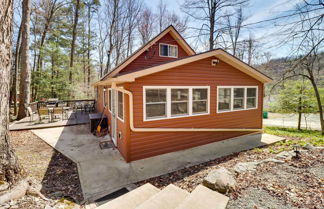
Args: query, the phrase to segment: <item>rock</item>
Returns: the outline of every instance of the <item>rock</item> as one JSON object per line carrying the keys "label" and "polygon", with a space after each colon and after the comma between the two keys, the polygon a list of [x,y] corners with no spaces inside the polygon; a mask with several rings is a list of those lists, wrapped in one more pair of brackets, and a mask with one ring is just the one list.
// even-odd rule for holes
{"label": "rock", "polygon": [[13,206],[17,204],[17,202],[12,200],[9,202],[10,206]]}
{"label": "rock", "polygon": [[54,208],[48,205],[46,205],[44,209],[52,209]]}
{"label": "rock", "polygon": [[0,182],[0,192],[8,189],[9,188],[9,184],[7,182],[1,181]]}
{"label": "rock", "polygon": [[276,158],[284,159],[285,160],[289,160],[293,157],[296,156],[295,152],[293,151],[283,151],[276,155]]}
{"label": "rock", "polygon": [[11,206],[10,209],[18,209],[20,207],[17,205],[13,205],[15,206]]}
{"label": "rock", "polygon": [[0,204],[0,209],[6,209],[10,208],[10,205],[6,203],[5,203],[1,205]]}
{"label": "rock", "polygon": [[234,167],[234,171],[239,174],[242,173],[249,171],[255,171],[257,166],[260,162],[256,161],[255,162],[251,162],[237,163]]}
{"label": "rock", "polygon": [[270,162],[279,163],[286,163],[284,161],[275,159],[273,158],[270,158],[260,161],[260,163]]}
{"label": "rock", "polygon": [[50,196],[55,197],[57,199],[62,197],[63,195],[63,193],[59,191],[57,191],[52,193],[51,192]]}
{"label": "rock", "polygon": [[213,190],[215,190],[221,193],[226,193],[235,190],[236,184],[236,182],[233,176],[230,171],[223,167],[213,170],[204,178],[203,185]]}
{"label": "rock", "polygon": [[303,146],[303,149],[310,150],[312,150],[317,149],[311,144],[307,144]]}

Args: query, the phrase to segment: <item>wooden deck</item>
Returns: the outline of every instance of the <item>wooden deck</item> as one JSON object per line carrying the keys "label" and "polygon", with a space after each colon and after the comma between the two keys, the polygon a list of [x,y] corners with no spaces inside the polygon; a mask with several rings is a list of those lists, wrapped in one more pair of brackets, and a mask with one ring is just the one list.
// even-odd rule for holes
{"label": "wooden deck", "polygon": [[30,117],[27,117],[13,123],[9,126],[9,130],[12,131],[24,130],[39,129],[46,128],[59,127],[66,126],[79,125],[89,123],[89,112],[84,112],[78,111],[74,113],[73,114],[71,110],[68,115],[68,119],[65,119],[57,118],[52,121],[48,119],[42,119],[42,121],[39,121],[38,115],[33,114],[33,121],[30,121]]}

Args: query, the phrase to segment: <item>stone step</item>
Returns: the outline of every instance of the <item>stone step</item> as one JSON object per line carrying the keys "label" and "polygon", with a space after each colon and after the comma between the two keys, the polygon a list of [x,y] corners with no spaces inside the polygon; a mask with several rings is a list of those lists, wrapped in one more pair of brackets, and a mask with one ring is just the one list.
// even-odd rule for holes
{"label": "stone step", "polygon": [[210,189],[202,185],[198,185],[187,197],[176,209],[225,209],[227,205],[229,199],[228,197]]}
{"label": "stone step", "polygon": [[181,204],[189,194],[188,192],[179,188],[172,184],[170,184],[158,193],[147,200],[140,205],[141,206],[136,207],[136,209],[172,209],[176,208],[179,204]]}
{"label": "stone step", "polygon": [[117,198],[113,200],[98,207],[96,208],[99,209],[133,209],[135,208],[144,202],[148,199],[157,194],[161,191],[160,190],[154,186],[148,183],[146,184],[141,186]]}

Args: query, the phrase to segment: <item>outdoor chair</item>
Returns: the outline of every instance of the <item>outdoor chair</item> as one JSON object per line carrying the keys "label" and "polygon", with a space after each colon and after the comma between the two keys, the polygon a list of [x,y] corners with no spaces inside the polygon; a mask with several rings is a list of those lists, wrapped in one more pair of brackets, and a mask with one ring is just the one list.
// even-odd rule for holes
{"label": "outdoor chair", "polygon": [[61,117],[62,121],[63,119],[63,113],[64,115],[63,107],[58,107],[53,109],[53,113],[52,113],[54,118],[57,116]]}
{"label": "outdoor chair", "polygon": [[45,117],[50,118],[49,109],[47,108],[40,108],[38,109],[39,121],[41,122],[43,117],[45,118],[47,118]]}
{"label": "outdoor chair", "polygon": [[30,117],[30,122],[34,121],[33,120],[33,118],[34,112],[33,112],[31,107],[27,107],[26,109],[27,109],[28,114]]}

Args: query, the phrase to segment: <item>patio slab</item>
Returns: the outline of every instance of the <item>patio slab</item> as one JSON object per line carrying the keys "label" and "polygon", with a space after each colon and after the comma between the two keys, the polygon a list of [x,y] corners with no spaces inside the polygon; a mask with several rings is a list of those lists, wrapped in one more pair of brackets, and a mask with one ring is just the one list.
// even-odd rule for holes
{"label": "patio slab", "polygon": [[130,163],[126,163],[117,149],[107,149],[101,150],[99,147],[99,141],[105,139],[109,139],[109,135],[104,138],[98,138],[92,135],[89,131],[89,127],[85,125],[72,126],[46,129],[33,130],[34,133],[57,150],[68,157],[77,164],[82,188],[85,199],[92,201],[118,190],[130,184],[174,171],[234,153],[274,143],[283,140],[284,138],[267,134],[255,134],[247,135],[226,140],[184,150],[165,154],[136,161]]}
{"label": "patio slab", "polygon": [[9,130],[11,131],[26,130],[37,129],[48,128],[57,127],[68,126],[85,124],[89,122],[89,113],[79,111],[74,113],[69,112],[68,119],[62,119],[64,120],[58,119],[53,120],[55,121],[49,121],[49,119],[43,119],[40,123],[39,120],[38,115],[34,114],[34,118],[31,122],[30,117],[26,117],[18,121],[16,121],[9,125]]}

